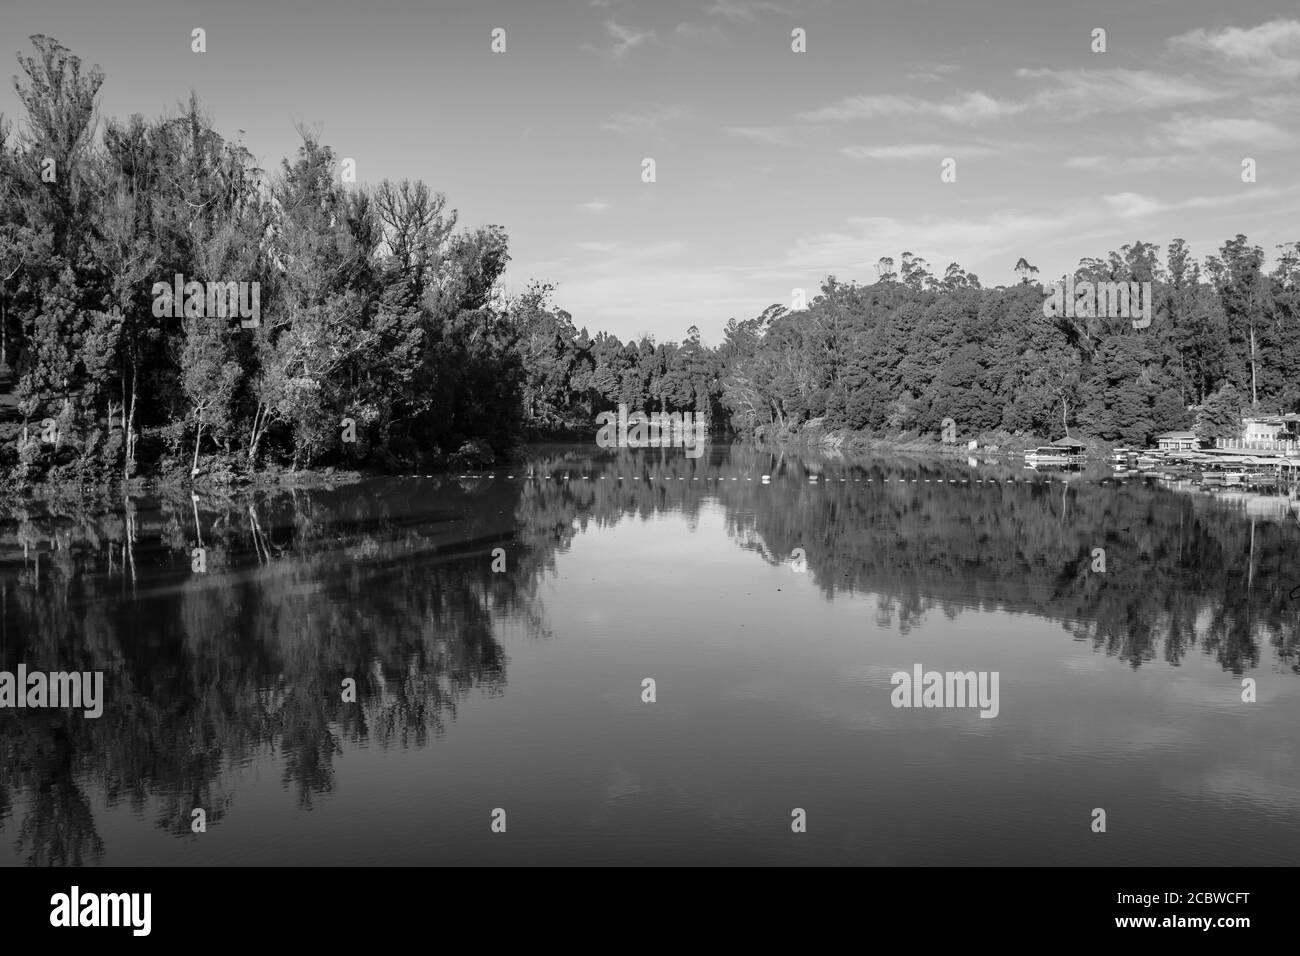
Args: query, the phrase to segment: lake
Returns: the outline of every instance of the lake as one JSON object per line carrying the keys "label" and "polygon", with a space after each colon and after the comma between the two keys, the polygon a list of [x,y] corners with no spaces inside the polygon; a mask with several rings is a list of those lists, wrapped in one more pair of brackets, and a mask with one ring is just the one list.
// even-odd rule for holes
{"label": "lake", "polygon": [[[103,672],[103,715],[92,719],[73,709],[0,708],[0,865],[834,864],[1281,865],[1300,857],[1300,599],[1300,524],[1287,512],[1090,473],[1061,476],[961,459],[815,457],[714,444],[697,460],[676,449],[534,448],[528,461],[479,475],[393,477],[296,492],[36,504],[0,523],[0,670]],[[997,675],[997,713],[970,706],[900,706],[896,676],[929,673]]]}

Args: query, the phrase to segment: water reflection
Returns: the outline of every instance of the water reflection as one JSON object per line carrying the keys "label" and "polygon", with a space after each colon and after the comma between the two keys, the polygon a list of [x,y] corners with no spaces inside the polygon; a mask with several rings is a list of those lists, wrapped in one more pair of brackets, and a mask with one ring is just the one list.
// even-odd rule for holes
{"label": "water reflection", "polygon": [[[1259,673],[1266,647],[1273,672],[1297,674],[1296,525],[1287,512],[1244,508],[1149,485],[1102,483],[1099,475],[1074,476],[1066,482],[1008,467],[899,459],[863,463],[782,455],[736,446],[693,461],[676,449],[605,452],[557,447],[490,477],[397,478],[292,493],[55,502],[26,505],[0,524],[0,669],[104,671],[106,710],[97,721],[66,712],[0,711],[0,861],[38,865],[82,865],[104,861],[105,849],[95,814],[126,807],[138,820],[181,841],[193,839],[191,810],[202,807],[213,830],[242,810],[235,780],[241,768],[277,767],[282,788],[302,811],[335,790],[339,758],[352,751],[413,751],[444,735],[467,703],[531,689],[508,690],[507,632],[530,642],[557,641],[547,601],[604,612],[627,598],[613,592],[564,590],[555,583],[559,562],[581,535],[672,516],[687,529],[673,547],[704,548],[692,535],[706,515],[718,514],[734,547],[775,568],[803,548],[807,575],[829,610],[840,598],[872,599],[876,625],[906,636],[932,624],[996,612],[1052,621],[1110,666],[1181,665],[1196,657],[1236,677]],[[602,820],[644,787],[619,757],[604,769]],[[648,576],[672,571],[672,553],[637,554]],[[754,684],[757,699],[781,698],[781,673],[769,673]],[[709,609],[713,594],[678,588],[672,601]],[[1105,550],[1106,573],[1091,571],[1098,547]],[[355,680],[355,703],[344,698],[348,680]],[[585,677],[563,677],[567,693]]]}

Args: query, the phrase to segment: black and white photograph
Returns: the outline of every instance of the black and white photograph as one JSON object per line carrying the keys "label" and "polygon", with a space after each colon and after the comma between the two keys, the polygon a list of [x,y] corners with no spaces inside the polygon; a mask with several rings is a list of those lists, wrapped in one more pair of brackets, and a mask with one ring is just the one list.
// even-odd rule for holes
{"label": "black and white photograph", "polygon": [[[407,868],[563,868],[553,893],[588,869],[871,869],[875,913],[932,921],[952,897],[989,915],[1004,940],[1202,936],[1229,947],[1285,920],[1285,871],[1300,860],[1300,7],[1282,0],[1,0],[0,68],[0,891],[7,925],[57,940],[193,939],[195,902],[221,890],[329,911],[344,867],[375,907],[463,907],[453,891],[386,875]],[[1043,903],[1022,919],[999,907],[1020,892]],[[331,943],[328,919],[303,930]]]}

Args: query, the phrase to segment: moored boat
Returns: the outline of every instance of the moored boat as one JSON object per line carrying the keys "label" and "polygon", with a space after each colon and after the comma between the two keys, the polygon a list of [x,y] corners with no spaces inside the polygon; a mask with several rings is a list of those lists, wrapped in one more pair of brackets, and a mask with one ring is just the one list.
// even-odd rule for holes
{"label": "moored boat", "polygon": [[1024,454],[1025,467],[1050,466],[1065,467],[1085,464],[1086,455],[1065,451],[1060,446],[1042,446]]}

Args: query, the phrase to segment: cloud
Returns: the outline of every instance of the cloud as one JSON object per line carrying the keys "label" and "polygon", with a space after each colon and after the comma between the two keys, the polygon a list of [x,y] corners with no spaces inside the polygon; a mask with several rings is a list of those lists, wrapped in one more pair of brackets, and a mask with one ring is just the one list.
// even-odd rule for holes
{"label": "cloud", "polygon": [[1201,209],[1230,207],[1237,208],[1246,200],[1277,200],[1295,194],[1300,187],[1300,183],[1282,188],[1260,187],[1249,190],[1244,198],[1240,192],[1236,191],[1230,193],[1211,196],[1193,196],[1169,205],[1168,208],[1175,210],[1188,209]]}
{"label": "cloud", "polygon": [[870,277],[877,258],[910,250],[928,261],[936,275],[952,260],[976,269],[987,284],[1012,280],[1011,268],[1017,257],[1032,252],[1044,275],[1058,275],[1053,256],[1063,271],[1088,252],[1081,244],[1095,239],[1115,245],[1131,239],[1132,228],[1163,230],[1166,235],[1187,234],[1189,210],[1238,216],[1243,202],[1264,203],[1268,209],[1285,211],[1300,193],[1300,183],[1283,188],[1254,187],[1166,201],[1149,194],[1130,191],[1055,199],[1041,206],[1015,208],[999,197],[1000,209],[940,215],[850,217],[835,228],[802,236],[784,250],[737,265],[701,270],[695,257],[698,250],[684,240],[579,242],[564,263],[572,280],[561,281],[556,299],[576,315],[600,313],[607,327],[622,333],[649,326],[652,315],[645,302],[677,317],[680,326],[716,327],[721,318],[754,316],[774,301],[783,301],[793,285],[813,289],[824,276]]}
{"label": "cloud", "polygon": [[1250,98],[1251,105],[1258,111],[1264,113],[1286,113],[1295,112],[1300,114],[1300,96],[1289,94],[1258,95]]}
{"label": "cloud", "polygon": [[668,240],[646,244],[635,242],[580,242],[575,245],[580,268],[569,273],[574,277],[557,283],[555,301],[575,315],[600,315],[602,327],[623,335],[651,327],[660,315],[672,315],[679,331],[694,323],[702,328],[718,326],[729,316],[748,317],[757,314],[773,300],[770,291],[757,286],[736,269],[701,269],[687,241]]}
{"label": "cloud", "polygon": [[1168,46],[1172,53],[1183,54],[1209,60],[1221,68],[1247,76],[1270,79],[1288,80],[1300,77],[1300,20],[1277,19],[1246,29],[1231,27],[1217,30],[1197,29],[1170,39]]}
{"label": "cloud", "polygon": [[578,208],[583,211],[595,215],[599,215],[604,213],[610,208],[610,204],[604,200],[599,198],[595,198],[587,202],[579,204]]}
{"label": "cloud", "polygon": [[1209,116],[1180,116],[1155,126],[1150,137],[1152,143],[1160,146],[1191,150],[1201,150],[1208,146],[1223,143],[1241,144],[1247,147],[1285,147],[1296,142],[1296,137],[1275,124],[1264,120],[1249,118],[1224,118]]}
{"label": "cloud", "polygon": [[1187,197],[1171,202],[1163,201],[1154,197],[1132,192],[1127,192],[1105,195],[1101,198],[1112,216],[1121,219],[1145,219],[1157,214],[1181,212],[1189,210],[1204,210],[1229,207],[1237,210],[1246,201],[1278,201],[1296,193],[1300,188],[1299,184],[1284,188],[1255,187],[1244,193],[1238,190],[1228,193]]}
{"label": "cloud", "polygon": [[905,74],[905,78],[911,81],[933,82],[938,81],[948,74],[959,70],[958,66],[951,64],[935,63],[937,64],[917,64],[917,70]]}
{"label": "cloud", "polygon": [[855,145],[842,147],[838,152],[852,159],[886,160],[953,157],[966,158],[996,155],[998,150],[983,146],[973,146],[949,147],[928,143],[915,143],[886,146],[869,146]]}
{"label": "cloud", "polygon": [[1031,95],[1027,104],[1033,110],[1079,115],[1142,109],[1166,109],[1179,106],[1196,105],[1222,99],[1232,94],[1227,91],[1200,83],[1187,76],[1178,76],[1145,70],[1111,69],[1077,69],[1073,70],[1019,69],[1015,75],[1020,78],[1048,82],[1052,85]]}
{"label": "cloud", "polygon": [[1065,168],[1112,174],[1134,174],[1191,168],[1201,162],[1200,158],[1186,153],[1134,156],[1083,155],[1070,157],[1064,163]]}
{"label": "cloud", "polygon": [[612,43],[607,51],[584,43],[581,49],[610,57],[616,60],[621,60],[634,48],[655,38],[656,34],[653,30],[639,31],[623,26],[612,20],[607,20],[604,25],[607,33]]}
{"label": "cloud", "polygon": [[664,138],[666,125],[684,119],[688,114],[678,106],[640,113],[619,112],[613,115],[607,122],[602,125],[602,129],[609,130],[622,135],[638,138],[651,138],[660,139]]}
{"label": "cloud", "polygon": [[844,275],[865,274],[881,255],[898,255],[901,250],[912,250],[935,265],[973,257],[1008,256],[1008,270],[1014,257],[1041,244],[1046,237],[1068,234],[1074,226],[1096,212],[1094,206],[1037,213],[1009,210],[969,217],[924,215],[905,219],[890,217],[853,217],[847,220],[849,231],[824,232],[800,238],[787,253],[786,265],[810,272]]}
{"label": "cloud", "polygon": [[718,0],[704,9],[706,13],[719,16],[734,21],[756,22],[760,13],[773,13],[785,16],[797,16],[799,11],[768,0]]}
{"label": "cloud", "polygon": [[996,98],[980,91],[971,91],[943,100],[896,94],[872,94],[849,97],[829,106],[799,114],[800,119],[812,122],[838,122],[892,116],[936,118],[960,124],[974,124],[1027,113],[1053,113],[1065,119],[1101,112],[1160,109],[1207,103],[1230,96],[1230,92],[1210,87],[1183,76],[1168,75],[1142,70],[1111,69],[1107,70],[1081,69],[1077,70],[1019,69],[1016,77],[1037,81],[1044,87],[1021,99]]}
{"label": "cloud", "polygon": [[1125,192],[1107,195],[1102,197],[1110,216],[1126,219],[1142,219],[1167,208],[1164,204],[1154,198],[1131,192]]}
{"label": "cloud", "polygon": [[[937,270],[952,260],[967,265],[1004,260],[1007,273],[1016,257],[1029,251],[1059,248],[1095,236],[1116,240],[1126,223],[1194,210],[1224,209],[1235,213],[1246,199],[1277,205],[1280,201],[1300,194],[1300,183],[1285,188],[1236,190],[1215,195],[1195,196],[1168,202],[1137,192],[1119,192],[1100,197],[1074,196],[1033,209],[1008,208],[966,215],[868,216],[849,217],[843,228],[799,237],[781,261],[764,271],[777,276],[783,268],[821,275],[869,275],[872,264],[882,255],[898,256],[905,249],[928,260]],[[1186,222],[1178,222],[1171,235],[1185,228]]]}
{"label": "cloud", "polygon": [[[687,250],[688,244],[682,240],[663,240],[658,242],[644,243],[632,243],[617,241],[586,241],[576,243],[576,247],[580,252],[612,259],[640,262],[649,259],[655,259],[678,255]],[[591,262],[592,267],[609,264],[598,261]]]}
{"label": "cloud", "polygon": [[799,114],[799,118],[811,122],[839,122],[893,115],[936,117],[959,123],[972,123],[1017,114],[1025,109],[1025,105],[997,99],[978,91],[972,91],[945,101],[937,101],[911,96],[888,94],[876,94],[848,97],[835,104],[819,109]]}
{"label": "cloud", "polygon": [[681,41],[720,44],[727,42],[725,36],[717,24],[702,25],[689,21],[685,21],[678,24],[672,31],[672,37]]}
{"label": "cloud", "polygon": [[916,102],[917,99],[895,95],[873,94],[846,98],[835,104],[815,110],[798,114],[799,118],[814,122],[840,122],[857,119],[867,119],[879,116],[900,113],[908,109],[909,102]]}
{"label": "cloud", "polygon": [[751,141],[774,145],[788,146],[795,145],[802,141],[807,133],[807,128],[798,126],[764,126],[746,127],[731,126],[723,128],[725,132]]}

